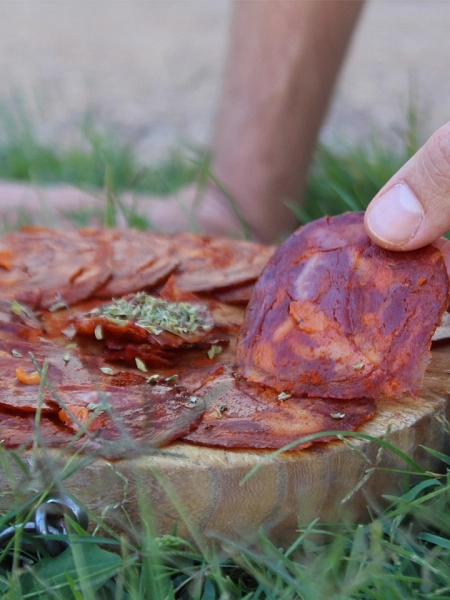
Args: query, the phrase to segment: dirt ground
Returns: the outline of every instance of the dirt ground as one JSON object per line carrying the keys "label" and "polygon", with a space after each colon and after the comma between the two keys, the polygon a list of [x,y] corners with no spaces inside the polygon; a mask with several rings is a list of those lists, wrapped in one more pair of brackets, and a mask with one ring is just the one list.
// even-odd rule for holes
{"label": "dirt ground", "polygon": [[[135,142],[143,158],[159,159],[180,140],[206,145],[211,138],[224,67],[232,0],[168,0],[134,1],[93,0],[85,1],[14,0],[0,2],[0,105],[18,96],[33,114],[40,134],[46,139],[66,144],[76,141],[87,112],[94,115],[96,123],[116,126],[124,137]],[[450,3],[446,0],[368,0],[352,44],[323,133],[327,139],[362,139],[371,134],[381,138],[403,127],[408,99],[414,92],[425,134],[429,133],[450,118],[450,35]]]}

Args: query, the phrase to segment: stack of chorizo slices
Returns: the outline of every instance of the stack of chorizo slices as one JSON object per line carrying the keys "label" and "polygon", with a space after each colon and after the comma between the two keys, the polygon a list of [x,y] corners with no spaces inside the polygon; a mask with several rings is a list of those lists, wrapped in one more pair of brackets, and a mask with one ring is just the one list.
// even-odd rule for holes
{"label": "stack of chorizo slices", "polygon": [[0,436],[5,447],[25,447],[37,440],[49,446],[85,448],[108,457],[118,457],[183,440],[190,443],[227,448],[275,449],[300,440],[299,448],[312,444],[300,439],[310,434],[356,429],[375,415],[377,397],[418,393],[428,357],[431,338],[448,304],[449,283],[441,253],[433,247],[400,256],[375,247],[365,235],[360,214],[350,214],[315,222],[298,231],[277,249],[255,243],[190,234],[168,235],[130,230],[84,230],[72,232],[30,228],[0,237]]}

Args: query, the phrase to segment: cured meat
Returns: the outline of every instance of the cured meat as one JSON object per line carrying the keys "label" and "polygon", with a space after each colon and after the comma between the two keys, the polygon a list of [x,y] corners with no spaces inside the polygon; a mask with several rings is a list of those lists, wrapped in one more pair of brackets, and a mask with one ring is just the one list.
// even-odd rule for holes
{"label": "cured meat", "polygon": [[[374,415],[374,402],[365,388],[351,394],[355,400],[329,399],[315,388],[309,399],[290,387],[291,368],[281,360],[279,373],[286,378],[278,388],[269,381],[279,369],[263,371],[268,359],[291,356],[298,343],[294,325],[310,314],[309,322],[322,324],[315,333],[303,326],[299,355],[309,334],[311,348],[325,331],[338,353],[342,345],[339,327],[361,334],[362,322],[366,332],[400,332],[394,322],[398,303],[385,309],[384,330],[376,319],[377,297],[406,280],[405,305],[410,309],[409,296],[417,274],[407,275],[413,261],[408,259],[403,266],[391,259],[392,278],[382,274],[374,287],[369,283],[374,269],[379,270],[380,255],[357,244],[350,249],[344,244],[343,229],[350,228],[351,239],[358,240],[361,219],[347,216],[341,225],[331,224],[328,232],[323,222],[311,228],[314,240],[305,242],[300,258],[301,276],[291,275],[292,254],[277,253],[253,295],[238,353],[240,373],[236,366],[236,343],[242,324],[244,310],[255,281],[274,249],[257,244],[185,234],[176,236],[128,231],[87,230],[69,233],[38,229],[9,234],[0,239],[0,434],[6,446],[29,445],[39,424],[39,439],[48,446],[65,444],[113,458],[147,450],[181,439],[198,444],[234,448],[278,448],[312,433],[354,430]],[[425,301],[433,306],[441,280],[440,255],[432,249],[417,255],[422,274],[412,295],[426,292]],[[356,281],[362,287],[350,313],[343,308],[339,289],[354,290]],[[351,372],[355,375],[371,372],[366,363]],[[277,281],[273,280],[273,265],[281,265]],[[328,318],[327,306],[332,306],[337,320]],[[356,278],[351,274],[357,264],[364,267]],[[334,272],[339,274],[339,287],[334,291]],[[315,277],[317,272],[325,273],[325,283]],[[364,359],[350,355],[353,366]],[[316,252],[315,246],[328,243],[329,247]],[[259,320],[259,305],[268,317]],[[355,315],[360,308],[364,308],[357,323]],[[324,315],[317,322],[317,312],[323,309]],[[401,344],[412,342],[400,336]],[[243,357],[245,343],[250,353]]]}
{"label": "cured meat", "polygon": [[77,445],[90,450],[94,450],[108,457],[123,457],[127,454],[165,445],[185,435],[195,427],[201,416],[200,408],[189,401],[189,396],[184,390],[168,385],[156,385],[146,384],[144,379],[144,384],[125,386],[106,385],[87,401],[83,394],[83,390],[73,390],[71,394],[72,402],[61,405],[58,414],[61,423],[65,423],[73,433],[79,433],[79,441]]}
{"label": "cured meat", "polygon": [[35,417],[36,413],[18,413],[8,407],[2,407],[0,414],[0,436],[5,447],[30,446],[37,434],[39,441],[49,447],[58,447],[70,443],[85,450],[94,451],[110,458],[124,457],[132,453],[147,451],[152,448],[162,446],[189,433],[197,424],[201,416],[201,411],[183,392],[170,387],[143,385],[139,387],[127,387],[105,386],[103,390],[92,390],[88,395],[85,388],[77,388],[59,389],[58,397],[62,400],[61,404],[55,402],[52,413],[43,412],[37,421]]}
{"label": "cured meat", "polygon": [[408,393],[417,397],[430,354],[431,337],[449,303],[449,281],[442,254],[437,248],[430,246],[410,252],[395,252],[384,250],[373,243],[365,232],[362,213],[350,213],[313,222],[299,230],[278,249],[255,286],[238,344],[237,357],[240,373],[249,381],[268,385],[276,390],[307,397],[324,397],[345,399],[386,396],[399,397]]}
{"label": "cured meat", "polygon": [[177,357],[173,351],[194,348],[210,349],[214,344],[228,344],[228,336],[214,328],[214,318],[205,304],[193,304],[185,302],[172,302],[141,292],[107,304],[99,305],[87,314],[75,317],[74,324],[77,333],[94,337],[99,341],[103,341],[106,345],[105,357],[109,360],[123,360],[145,371],[148,367],[169,366],[178,362]]}
{"label": "cured meat", "polygon": [[[52,341],[44,339],[34,339],[26,341],[10,336],[4,336],[0,328],[0,370],[1,374],[0,407],[12,408],[21,413],[34,413],[39,409],[45,414],[55,413],[59,409],[55,393],[60,396],[63,402],[72,403],[71,396],[82,392],[88,403],[92,401],[91,396],[96,394],[96,390],[101,389],[105,384],[110,383],[111,376],[101,370],[106,367],[103,357],[95,354],[95,350],[81,344],[77,347],[68,347],[67,340]],[[45,367],[46,373],[45,380],[49,385],[40,390],[40,378],[35,377],[37,370],[41,371]]]}
{"label": "cured meat", "polygon": [[222,302],[231,304],[240,305],[247,305],[253,292],[254,282],[215,291],[213,296]]}
{"label": "cured meat", "polygon": [[118,297],[141,290],[154,288],[163,283],[174,273],[174,286],[182,292],[227,293],[229,287],[233,287],[231,294],[236,297],[238,302],[247,302],[249,295],[248,287],[257,279],[274,248],[243,241],[233,241],[223,238],[216,239],[192,234],[168,235],[154,233],[150,234],[133,230],[107,230],[89,229],[76,232],[64,232],[41,228],[28,228],[23,231],[5,235],[0,242],[0,285],[3,299],[14,299],[24,303],[35,309],[46,308],[55,309],[73,305],[92,296],[103,298]]}
{"label": "cured meat", "polygon": [[161,240],[155,240],[154,237],[142,232],[134,230],[110,230],[101,232],[95,231],[90,234],[108,243],[110,250],[111,277],[106,284],[95,292],[95,296],[103,298],[119,297],[140,290],[156,286],[167,278],[178,266],[179,260],[168,253],[169,244]]}
{"label": "cured meat", "polygon": [[135,388],[131,387],[121,388],[106,387],[109,406],[96,422],[94,420],[89,430],[96,435],[86,435],[80,439],[80,444],[87,444],[89,449],[96,450],[106,457],[117,457],[147,450],[153,447],[164,446],[175,440],[183,437],[196,427],[202,415],[201,407],[189,401],[189,396],[184,390],[169,386],[147,385]]}
{"label": "cured meat", "polygon": [[205,402],[206,409],[198,427],[183,438],[188,441],[203,445],[230,448],[248,448],[275,449],[294,442],[299,441],[295,449],[305,448],[317,441],[323,442],[333,439],[329,436],[314,440],[302,441],[302,437],[325,431],[352,431],[373,417],[375,413],[375,403],[372,399],[361,398],[356,401],[334,400],[318,398],[306,399],[277,393],[273,390],[236,379],[230,370],[225,370],[196,391],[197,402]]}
{"label": "cured meat", "polygon": [[0,261],[0,286],[2,299],[14,299],[24,303],[33,308],[57,308],[72,305],[92,295],[94,291],[107,281],[111,273],[109,262],[109,247],[104,241],[85,238],[76,232],[59,232],[38,228],[30,228],[25,231],[7,234],[0,241],[0,256],[7,257]]}
{"label": "cured meat", "polygon": [[[118,369],[105,365],[103,356],[95,354],[95,346],[83,345],[68,348],[46,340],[23,341],[0,328],[0,371],[2,375],[0,391],[0,432],[4,445],[11,447],[30,445],[37,429],[40,441],[49,446],[59,446],[73,441],[75,434],[78,439],[77,445],[84,449],[95,450],[108,457],[122,456],[130,452],[167,444],[189,432],[198,422],[201,416],[200,408],[189,401],[190,392],[172,383],[169,374],[159,382],[154,378],[145,376],[136,369],[130,370]],[[45,375],[43,386],[37,369]],[[173,362],[165,370],[173,373]]]}
{"label": "cured meat", "polygon": [[35,420],[34,415],[30,415],[26,416],[17,414],[13,411],[3,408],[0,412],[0,437],[2,441],[2,445],[7,448],[13,448],[20,447],[27,448],[31,446],[36,438],[43,441],[47,445],[61,447],[69,443],[73,437],[73,433],[65,427],[57,417],[49,416],[40,419],[39,423]]}
{"label": "cured meat", "polygon": [[193,292],[202,292],[211,291],[256,281],[275,248],[244,241],[233,241],[223,238],[214,238],[192,234],[179,234],[170,252],[180,261],[180,267],[176,274],[175,283],[181,290]]}

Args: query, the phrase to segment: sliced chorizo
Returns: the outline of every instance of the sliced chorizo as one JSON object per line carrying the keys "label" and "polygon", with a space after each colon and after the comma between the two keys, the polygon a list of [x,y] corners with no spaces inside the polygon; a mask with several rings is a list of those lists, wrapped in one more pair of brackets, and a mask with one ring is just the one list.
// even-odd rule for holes
{"label": "sliced chorizo", "polygon": [[340,216],[323,218],[300,229],[281,245],[258,280],[248,307],[237,348],[237,360],[240,372],[248,381],[261,383],[275,389],[307,397],[325,397],[341,399],[387,396],[418,395],[430,353],[431,339],[449,302],[449,281],[442,253],[432,245],[410,252],[395,252],[382,249],[370,240],[363,227],[363,213],[349,213]]}

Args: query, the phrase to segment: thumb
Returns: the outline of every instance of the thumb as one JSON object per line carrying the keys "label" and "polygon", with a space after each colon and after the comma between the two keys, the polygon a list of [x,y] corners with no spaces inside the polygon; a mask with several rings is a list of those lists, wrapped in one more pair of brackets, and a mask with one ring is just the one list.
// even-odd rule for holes
{"label": "thumb", "polygon": [[432,242],[445,233],[450,230],[450,123],[447,123],[433,135],[423,147],[394,175],[369,204],[365,216],[365,224],[368,235],[378,244],[385,248],[395,250],[413,250]]}

